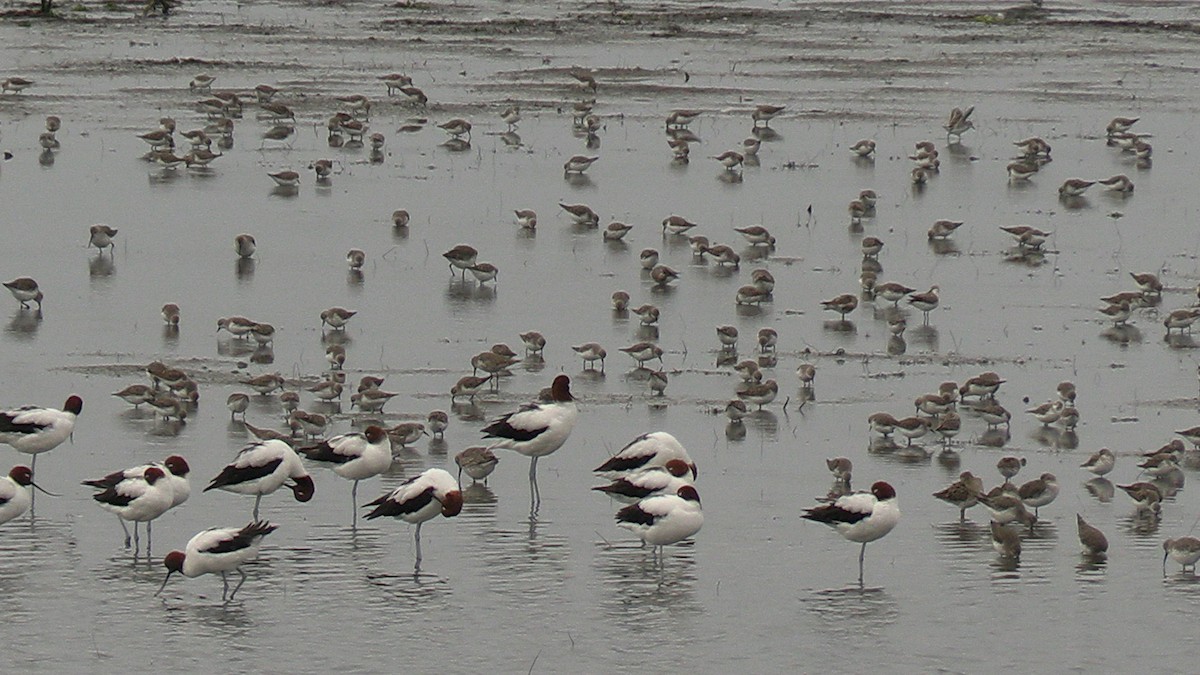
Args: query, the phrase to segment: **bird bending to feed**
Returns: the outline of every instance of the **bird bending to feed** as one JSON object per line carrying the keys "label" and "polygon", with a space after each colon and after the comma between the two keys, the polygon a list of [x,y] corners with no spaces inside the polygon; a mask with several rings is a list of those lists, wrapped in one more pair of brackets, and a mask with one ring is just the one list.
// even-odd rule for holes
{"label": "bird bending to feed", "polygon": [[500,459],[490,450],[482,446],[471,446],[456,454],[454,459],[459,468],[458,480],[461,486],[461,476],[464,470],[473,481],[485,480],[494,470]]}
{"label": "bird bending to feed", "polygon": [[1169,557],[1180,563],[1185,573],[1190,566],[1194,575],[1196,565],[1200,558],[1200,539],[1188,536],[1165,540],[1162,546],[1164,550],[1163,565],[1163,576],[1166,577],[1166,562]]}
{"label": "bird bending to feed", "polygon": [[28,302],[36,302],[40,311],[44,295],[40,290],[37,281],[28,277],[21,277],[8,282],[2,283],[18,301],[23,309],[29,309]]}
{"label": "bird bending to feed", "polygon": [[444,469],[432,468],[406,481],[387,494],[365,505],[374,509],[364,517],[369,520],[385,516],[396,517],[416,526],[415,534],[416,558],[415,568],[418,572],[422,558],[420,540],[421,525],[440,514],[448,518],[460,514],[463,504],[463,498],[456,479]]}
{"label": "bird bending to feed", "polygon": [[[221,574],[223,583],[222,601],[231,601],[246,580],[246,574],[240,569],[242,564],[257,557],[262,539],[279,527],[268,522],[257,520],[241,528],[214,528],[203,531],[190,539],[184,551],[173,551],[165,557],[164,564],[168,570],[167,576],[155,595],[161,594],[172,574],[179,572],[190,579],[209,573]],[[241,578],[230,593],[227,572],[237,571]]]}
{"label": "bird bending to feed", "polygon": [[863,585],[863,570],[866,544],[879,539],[888,534],[899,523],[900,513],[894,488],[887,482],[879,481],[873,484],[870,492],[859,492],[841,496],[832,503],[809,508],[802,514],[803,518],[826,524],[834,528],[847,540],[861,544],[859,560],[859,586]]}
{"label": "bird bending to feed", "polygon": [[29,487],[33,487],[48,495],[53,494],[46,491],[33,482],[33,472],[29,467],[21,466],[14,466],[6,477],[0,479],[0,525],[8,522],[18,517],[30,508],[32,498]]}
{"label": "bird bending to feed", "polygon": [[1108,541],[1104,534],[1097,528],[1086,522],[1080,514],[1077,514],[1077,533],[1085,555],[1098,556],[1105,554],[1108,548]]}
{"label": "bird bending to feed", "polygon": [[664,546],[677,543],[695,535],[701,529],[704,519],[698,493],[693,485],[682,485],[675,493],[649,497],[619,510],[615,517],[619,526],[631,531],[646,543],[659,548],[660,557]]}
{"label": "bird bending to feed", "polygon": [[[511,413],[506,414],[490,422],[482,431],[484,437],[497,439],[488,449],[505,448],[531,458],[529,476],[534,496],[539,494],[536,479],[537,460],[556,451],[567,441],[576,422],[578,411],[570,390],[570,378],[565,375],[558,375],[552,382],[550,401],[530,403]],[[534,498],[535,503],[541,499]]]}
{"label": "bird bending to feed", "polygon": [[1017,532],[1010,528],[993,520],[990,523],[991,537],[994,550],[999,553],[1001,557],[1013,559],[1019,559],[1021,551],[1021,541]]}

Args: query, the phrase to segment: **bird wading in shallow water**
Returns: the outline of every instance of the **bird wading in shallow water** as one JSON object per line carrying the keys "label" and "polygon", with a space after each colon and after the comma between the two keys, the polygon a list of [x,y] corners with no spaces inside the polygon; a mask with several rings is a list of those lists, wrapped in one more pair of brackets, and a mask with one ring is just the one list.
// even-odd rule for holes
{"label": "bird wading in shallow water", "polygon": [[527,404],[514,412],[506,414],[490,422],[482,431],[484,437],[497,439],[488,449],[505,448],[531,458],[529,476],[531,487],[531,515],[535,513],[540,501],[540,494],[537,483],[536,472],[538,459],[556,451],[566,442],[576,422],[578,411],[570,389],[570,378],[565,375],[558,375],[551,384],[550,401]]}

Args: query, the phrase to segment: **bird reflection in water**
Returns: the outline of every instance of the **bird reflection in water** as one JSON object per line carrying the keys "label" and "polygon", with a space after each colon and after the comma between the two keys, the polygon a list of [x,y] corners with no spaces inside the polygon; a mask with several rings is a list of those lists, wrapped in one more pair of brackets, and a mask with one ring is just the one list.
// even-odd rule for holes
{"label": "bird reflection in water", "polygon": [[29,339],[35,336],[41,324],[43,317],[41,308],[33,309],[19,308],[12,316],[6,328],[6,332],[17,337],[24,339]]}

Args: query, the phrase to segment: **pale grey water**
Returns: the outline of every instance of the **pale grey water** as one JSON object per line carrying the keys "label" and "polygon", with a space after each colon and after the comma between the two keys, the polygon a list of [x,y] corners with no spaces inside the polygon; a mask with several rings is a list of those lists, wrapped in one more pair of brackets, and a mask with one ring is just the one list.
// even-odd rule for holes
{"label": "pale grey water", "polygon": [[[1184,24],[1197,18],[1187,3],[1059,4],[1046,21],[1011,26],[953,18],[1002,6],[971,3],[727,3],[730,21],[703,22],[688,4],[654,6],[642,25],[607,18],[608,5],[458,3],[413,9],[217,3],[183,7],[168,23],[113,14],[98,23],[0,24],[4,71],[39,81],[23,95],[0,97],[0,147],[16,155],[0,166],[0,197],[8,244],[0,253],[0,277],[35,276],[48,296],[40,323],[11,305],[0,345],[4,403],[60,405],[70,391],[86,400],[74,441],[41,458],[38,480],[63,498],[38,497],[37,514],[0,527],[1,638],[13,667],[46,671],[178,668],[364,671],[400,665],[421,671],[772,670],[868,670],[1188,669],[1197,588],[1191,576],[1160,577],[1161,539],[1191,532],[1199,510],[1194,490],[1179,491],[1152,532],[1135,529],[1124,494],[1100,503],[1085,490],[1080,461],[1102,445],[1125,455],[1156,447],[1196,421],[1196,362],[1191,339],[1162,341],[1161,318],[1143,311],[1121,345],[1097,316],[1098,296],[1133,287],[1127,272],[1162,270],[1165,310],[1189,304],[1197,278],[1192,135],[1198,50],[1188,31],[1100,23],[1126,17]],[[151,597],[162,577],[161,556],[205,527],[244,524],[251,500],[199,490],[246,440],[223,406],[237,361],[213,332],[217,316],[245,314],[278,327],[273,363],[245,369],[314,378],[325,368],[318,313],[334,304],[360,310],[347,331],[350,375],[387,372],[389,421],[451,407],[446,393],[474,353],[533,328],[549,338],[544,368],[520,368],[476,408],[457,408],[445,443],[422,442],[384,479],[363,484],[360,503],[475,442],[483,420],[531,397],[559,371],[573,375],[581,419],[566,448],[540,463],[543,501],[537,524],[529,524],[525,459],[509,454],[459,517],[424,527],[424,576],[413,579],[411,528],[378,520],[349,531],[349,484],[316,467],[317,497],[306,505],[279,494],[264,500],[263,514],[277,524],[236,603],[219,604],[219,579],[173,580],[164,600]],[[677,434],[698,462],[706,522],[694,545],[671,548],[662,570],[611,519],[617,505],[591,492],[593,467],[638,434],[659,428]],[[184,130],[202,125],[185,84],[199,71],[218,74],[217,89],[276,83],[300,111],[292,143],[264,142],[251,108],[210,175],[160,179],[135,135],[170,113]],[[904,415],[915,396],[991,368],[1008,379],[1000,398],[1016,417],[1003,451],[980,444],[983,423],[966,415],[957,455],[909,464],[870,451],[865,417],[880,409]],[[954,509],[927,496],[968,468],[996,483],[995,460],[1007,452],[1030,459],[1020,480],[1051,470],[1064,486],[1015,570],[997,563],[979,510],[961,527]],[[882,194],[878,215],[863,232],[885,240],[882,278],[944,289],[928,330],[912,315],[906,355],[888,357],[885,324],[860,306],[847,333],[820,312],[818,300],[858,290],[859,236],[846,232],[845,203],[866,186]],[[177,452],[192,463],[194,497],[156,525],[153,564],[133,563],[110,516],[95,508],[79,480]],[[867,591],[854,587],[855,545],[797,516],[829,487],[824,457],[852,457],[857,488],[885,478],[898,487],[903,523],[867,549]],[[712,411],[733,395],[734,375],[716,363],[715,325],[738,325],[745,357],[757,327],[778,329],[780,401],[748,420],[740,441]],[[108,394],[140,379],[140,367],[156,357],[201,373],[203,402],[182,430],[156,425]],[[620,347],[635,342],[635,320],[613,319],[607,299],[618,288],[664,309],[659,331],[671,377],[667,408],[653,407]],[[601,158],[581,185],[562,181],[561,161],[585,149],[559,107],[579,96],[565,72],[575,64],[598,70]],[[371,126],[389,137],[384,163],[369,165],[364,152],[325,146],[323,124],[338,95],[358,92],[376,99]],[[907,154],[916,140],[940,138],[948,108],[974,104],[977,127],[920,195],[909,188]],[[725,184],[711,155],[741,143],[755,101],[790,106],[741,184]],[[1079,384],[1082,419],[1075,447],[1059,447],[1021,410],[1048,398],[1064,378]],[[683,240],[663,242],[658,222],[672,212],[701,222],[700,232],[744,251],[740,273],[694,262]],[[1154,167],[1139,171],[1101,140],[1108,119],[1138,114],[1155,147]],[[1005,186],[1011,141],[1037,133],[1054,145],[1054,159],[1027,188]],[[1129,200],[1091,192],[1083,209],[1065,210],[1054,193],[1062,179],[1124,173],[1138,184]],[[671,168],[660,120],[672,107],[702,107],[691,166]],[[495,289],[452,281],[439,253],[464,241],[501,269]],[[1040,267],[1006,262],[1010,239],[997,226],[1024,222],[1057,232]],[[635,225],[626,246],[571,227],[555,204],[561,199]],[[400,121],[415,114],[474,121],[472,150],[451,154],[437,128],[401,135]],[[436,104],[424,112],[385,100],[377,74],[408,71]],[[1108,564],[1081,568],[1072,518],[1079,511],[1111,540]],[[639,274],[637,252],[655,246],[684,277],[670,293],[655,293]],[[773,304],[735,309],[732,294],[761,263],[779,280]],[[780,240],[768,261],[751,262],[732,226],[764,223]],[[568,345],[596,340],[610,351],[606,378],[584,375]],[[966,220],[949,255],[932,251],[923,233],[938,217]],[[65,120],[53,166],[38,164],[37,136],[47,113]],[[798,412],[795,369],[808,348],[818,369],[816,399]],[[498,112],[510,99],[523,102],[522,148],[502,144]],[[121,229],[111,261],[83,248],[94,221]],[[231,238],[242,231],[255,234],[261,251],[251,273],[238,274]],[[296,197],[278,197],[265,173],[291,167],[306,177]],[[316,189],[304,167],[321,156],[340,160],[331,188]],[[184,308],[179,338],[164,336],[157,309],[169,300]],[[865,136],[881,144],[875,164],[852,163],[844,148]],[[353,246],[369,254],[362,284],[347,278],[343,254]],[[511,223],[515,207],[539,211],[538,235],[526,237]],[[254,400],[250,422],[276,423],[275,399]],[[407,238],[394,234],[388,217],[398,207],[414,214]],[[1121,456],[1113,482],[1135,481],[1134,457]]]}

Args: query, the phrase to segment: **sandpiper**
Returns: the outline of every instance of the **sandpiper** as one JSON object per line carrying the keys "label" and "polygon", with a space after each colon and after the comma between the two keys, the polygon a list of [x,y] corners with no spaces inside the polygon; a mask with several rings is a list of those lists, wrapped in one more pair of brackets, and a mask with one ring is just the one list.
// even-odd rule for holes
{"label": "sandpiper", "polygon": [[659,264],[655,266],[650,273],[651,278],[658,287],[666,287],[670,282],[680,278],[680,273],[668,266]]}
{"label": "sandpiper", "polygon": [[1066,180],[1058,189],[1060,197],[1067,198],[1079,197],[1083,195],[1089,187],[1096,183],[1095,181],[1072,178]]}
{"label": "sandpiper", "polygon": [[978,503],[978,496],[983,490],[982,479],[975,476],[969,471],[964,471],[960,475],[958,480],[946,488],[933,494],[934,497],[958,507],[960,511],[960,521],[965,520],[965,511]]}
{"label": "sandpiper", "polygon": [[760,383],[752,383],[740,388],[737,392],[739,398],[749,404],[757,405],[759,410],[774,401],[778,393],[778,384],[773,378]]}
{"label": "sandpiper", "polygon": [[269,177],[280,187],[295,187],[299,185],[300,181],[300,176],[297,172],[290,170],[286,170],[275,173],[268,173]]}
{"label": "sandpiper", "polygon": [[376,78],[385,84],[388,96],[392,95],[397,91],[405,87],[413,85],[411,77],[400,73],[390,73]]}
{"label": "sandpiper", "polygon": [[876,147],[876,141],[869,139],[864,139],[858,141],[850,147],[850,152],[856,156],[865,158],[870,156],[875,153]]}
{"label": "sandpiper", "polygon": [[1013,559],[1019,558],[1022,548],[1019,534],[1014,530],[994,520],[990,521],[990,529],[993,548],[1001,557]]}
{"label": "sandpiper", "polygon": [[1129,302],[1119,302],[1121,303],[1107,305],[1099,310],[1107,320],[1111,320],[1115,326],[1121,326],[1125,325],[1131,314],[1131,306]]}
{"label": "sandpiper", "polygon": [[671,128],[687,127],[693,121],[703,113],[701,111],[693,110],[674,110],[667,115],[666,122],[666,127]]}
{"label": "sandpiper", "polygon": [[572,350],[579,354],[583,361],[585,370],[590,368],[594,369],[594,361],[600,361],[601,367],[601,372],[603,372],[605,359],[607,355],[606,351],[599,343],[590,342],[576,346],[572,346]]}
{"label": "sandpiper", "polygon": [[518,124],[521,120],[521,113],[518,105],[513,105],[504,109],[501,113],[500,117],[510,131],[515,130]]}
{"label": "sandpiper", "polygon": [[19,302],[22,308],[29,309],[28,302],[36,302],[40,310],[43,298],[43,294],[40,290],[38,284],[34,279],[27,277],[21,277],[8,282],[2,283]]}
{"label": "sandpiper", "polygon": [[1091,455],[1085,462],[1079,466],[1098,476],[1103,476],[1111,472],[1115,466],[1116,458],[1113,452],[1107,448],[1103,448]]}
{"label": "sandpiper", "polygon": [[1163,542],[1164,555],[1163,560],[1163,576],[1166,577],[1166,564],[1168,557],[1181,564],[1183,572],[1187,572],[1190,566],[1194,576],[1197,563],[1200,559],[1200,539],[1189,536],[1177,538],[1169,538]]}
{"label": "sandpiper", "polygon": [[639,316],[640,322],[644,325],[652,325],[658,322],[660,315],[660,310],[655,306],[651,304],[644,304],[631,310],[635,314]]}
{"label": "sandpiper", "polygon": [[667,142],[675,160],[681,162],[687,162],[690,152],[690,143],[685,139],[669,138]]}
{"label": "sandpiper", "polygon": [[481,285],[488,281],[495,281],[498,275],[498,269],[494,264],[487,262],[479,262],[468,268],[467,268]]}
{"label": "sandpiper", "polygon": [[1102,556],[1108,549],[1108,541],[1104,534],[1097,528],[1086,522],[1081,515],[1077,513],[1077,533],[1085,555],[1092,556]]}
{"label": "sandpiper", "polygon": [[769,270],[760,268],[753,271],[751,275],[751,284],[767,294],[773,293],[775,283],[775,279]]}
{"label": "sandpiper", "polygon": [[637,368],[643,368],[646,361],[657,359],[662,363],[663,350],[658,345],[648,342],[639,342],[627,347],[619,349],[620,351],[625,352],[637,362]]}
{"label": "sandpiper", "polygon": [[1157,486],[1149,482],[1138,482],[1128,485],[1116,485],[1132,498],[1139,513],[1157,513],[1161,511],[1162,492]]}
{"label": "sandpiper", "polygon": [[826,464],[827,468],[833,475],[834,481],[848,485],[851,479],[853,466],[851,459],[844,457],[826,458]]}
{"label": "sandpiper", "polygon": [[745,285],[738,289],[735,296],[735,303],[741,305],[760,304],[770,298],[770,292],[764,290],[758,286],[752,285]]}
{"label": "sandpiper", "polygon": [[886,282],[874,286],[875,295],[887,301],[893,302],[894,306],[898,306],[898,302],[917,290],[896,282]]}
{"label": "sandpiper", "polygon": [[1138,287],[1139,291],[1145,296],[1156,296],[1161,295],[1163,289],[1163,285],[1156,275],[1151,273],[1137,273],[1131,272],[1130,275]]}
{"label": "sandpiper", "polygon": [[815,380],[816,370],[815,366],[809,363],[802,363],[797,367],[796,374],[800,382],[801,387],[805,389],[812,389]]}
{"label": "sandpiper", "polygon": [[460,269],[464,279],[467,270],[475,264],[479,252],[474,248],[468,245],[460,244],[443,253],[443,257],[448,261],[451,272],[456,268]]}
{"label": "sandpiper", "polygon": [[594,163],[600,158],[597,156],[590,156],[576,155],[569,158],[564,164],[564,175],[573,173],[581,175]]}
{"label": "sandpiper", "polygon": [[1033,507],[1035,511],[1034,516],[1038,516],[1038,508],[1054,501],[1059,492],[1059,486],[1056,477],[1051,473],[1043,473],[1039,478],[1021,485],[1018,491],[1018,495],[1027,507]]}
{"label": "sandpiper", "polygon": [[727,245],[719,244],[705,247],[704,253],[708,255],[719,265],[729,264],[736,268],[740,267],[740,255]]}
{"label": "sandpiper", "polygon": [[738,167],[742,166],[745,157],[740,153],[732,150],[729,150],[710,158],[719,161],[727,171],[736,171]]}
{"label": "sandpiper", "polygon": [[723,350],[727,350],[736,351],[736,347],[738,336],[738,331],[735,326],[727,325],[721,325],[716,328],[717,336]]}
{"label": "sandpiper", "polygon": [[559,206],[570,215],[576,224],[594,227],[598,226],[599,220],[599,215],[588,206],[584,204],[567,204],[559,202]]}
{"label": "sandpiper", "polygon": [[399,91],[405,95],[411,101],[416,103],[417,105],[424,106],[428,103],[428,96],[419,88],[411,85],[399,87]]}
{"label": "sandpiper", "polygon": [[761,104],[756,106],[755,110],[751,114],[754,128],[758,126],[759,122],[763,122],[764,126],[769,126],[770,120],[782,113],[786,106],[780,106],[768,104]]}
{"label": "sandpiper", "polygon": [[1106,134],[1111,137],[1116,134],[1127,133],[1130,129],[1141,118],[1136,118],[1122,117],[1118,116],[1113,118],[1106,127]]}
{"label": "sandpiper", "polygon": [[455,118],[437,125],[437,126],[456,138],[465,135],[470,139],[471,130],[472,126],[470,122],[460,118]]}
{"label": "sandpiper", "polygon": [[927,235],[929,240],[938,239],[947,239],[952,233],[963,225],[963,221],[954,221],[942,219],[935,221],[929,230]]}
{"label": "sandpiper", "polygon": [[996,466],[998,470],[1005,479],[1005,484],[1008,484],[1019,472],[1026,464],[1026,459],[1013,456],[1005,456],[998,461]]}
{"label": "sandpiper", "polygon": [[3,80],[0,84],[0,93],[9,93],[7,92],[19,93],[32,85],[36,82],[20,77],[11,77]]}
{"label": "sandpiper", "polygon": [[1119,174],[1106,179],[1096,181],[1106,189],[1106,190],[1123,194],[1128,194],[1134,192],[1134,184],[1128,177],[1123,174]]}
{"label": "sandpiper", "polygon": [[868,214],[868,210],[865,204],[860,200],[856,199],[849,202],[847,209],[850,219],[851,225],[857,225],[861,223],[862,218]]}
{"label": "sandpiper", "polygon": [[1000,226],[1001,230],[1013,236],[1016,240],[1018,247],[1022,248],[1039,249],[1044,243],[1053,233],[1030,226],[1026,225],[1020,225],[1016,226]]}
{"label": "sandpiper", "polygon": [[913,307],[923,312],[926,325],[929,320],[929,313],[939,305],[939,286],[933,285],[930,290],[924,293],[916,293],[909,296],[907,302]]}
{"label": "sandpiper", "polygon": [[1029,180],[1032,176],[1038,172],[1039,168],[1036,163],[1024,161],[1015,161],[1008,164],[1006,168],[1010,181],[1020,182]]}
{"label": "sandpiper", "polygon": [[858,299],[856,295],[852,294],[843,294],[829,300],[821,301],[820,303],[824,309],[838,312],[842,320],[845,320],[846,315],[854,311],[858,305]]}
{"label": "sandpiper", "polygon": [[1026,413],[1033,415],[1035,419],[1044,426],[1048,426],[1058,420],[1064,408],[1062,401],[1050,401],[1026,410]]}
{"label": "sandpiper", "polygon": [[602,234],[603,241],[621,241],[633,228],[632,226],[622,222],[614,221],[608,225]]}
{"label": "sandpiper", "polygon": [[752,245],[765,245],[773,247],[777,241],[766,228],[760,225],[751,225],[753,226],[735,227],[734,231],[740,234]]}
{"label": "sandpiper", "polygon": [[520,228],[528,230],[536,230],[537,224],[537,212],[527,209],[520,209],[514,211],[516,222]]}
{"label": "sandpiper", "polygon": [[776,330],[768,327],[764,327],[759,329],[757,336],[759,347],[761,352],[774,351],[778,341],[778,334]]}
{"label": "sandpiper", "polygon": [[698,225],[681,216],[672,214],[662,221],[662,227],[665,234],[682,235]]}
{"label": "sandpiper", "polygon": [[450,392],[453,401],[460,396],[464,396],[473,401],[475,397],[492,378],[492,374],[485,377],[469,376],[465,376],[459,379],[452,387]]}
{"label": "sandpiper", "polygon": [[338,307],[332,307],[321,312],[320,316],[322,324],[322,328],[327,325],[336,330],[343,330],[351,318],[355,316],[357,312]]}
{"label": "sandpiper", "polygon": [[969,119],[974,110],[974,106],[970,106],[964,110],[955,107],[950,113],[946,123],[942,126],[947,132],[947,137],[954,137],[960,139],[962,134],[973,128],[973,122]]}

